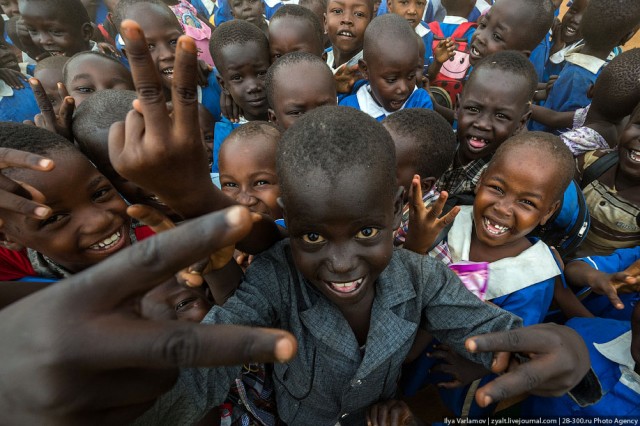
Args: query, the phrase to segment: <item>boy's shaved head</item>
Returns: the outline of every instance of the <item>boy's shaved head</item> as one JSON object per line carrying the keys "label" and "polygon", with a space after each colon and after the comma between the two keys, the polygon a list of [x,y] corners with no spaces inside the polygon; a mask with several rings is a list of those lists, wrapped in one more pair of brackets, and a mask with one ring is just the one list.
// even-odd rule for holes
{"label": "boy's shaved head", "polygon": [[327,77],[333,80],[333,75],[331,71],[324,60],[312,54],[304,52],[293,52],[284,55],[276,60],[270,67],[265,78],[265,86],[268,103],[273,108],[274,104],[274,100],[276,96],[275,89],[277,79],[281,77],[281,72],[286,80],[287,69],[289,69],[303,63],[311,65],[318,68],[321,72],[325,73]]}
{"label": "boy's shaved head", "polygon": [[223,66],[223,59],[222,50],[226,47],[232,45],[245,45],[251,42],[255,42],[261,50],[269,51],[268,41],[264,33],[255,25],[249,22],[242,20],[233,20],[220,24],[211,35],[209,47],[213,60],[217,67]]}
{"label": "boy's shaved head", "polygon": [[86,9],[80,0],[20,0],[18,4],[38,4],[38,7],[46,8],[57,11],[56,18],[61,18],[66,22],[78,27],[86,23],[91,23],[91,19]]}
{"label": "boy's shaved head", "polygon": [[127,10],[133,5],[140,3],[146,3],[151,5],[155,5],[161,9],[162,9],[169,15],[175,17],[175,15],[171,9],[161,0],[120,0],[117,5],[114,12],[113,17],[113,21],[116,28],[119,32],[122,21],[127,18]]}
{"label": "boy's shaved head", "polygon": [[38,61],[34,70],[34,74],[44,70],[53,69],[60,70],[61,73],[64,66],[71,58],[64,56],[52,56],[39,61]]}
{"label": "boy's shaved head", "polygon": [[532,99],[536,91],[538,78],[536,71],[529,59],[521,53],[517,51],[501,51],[493,54],[484,58],[474,66],[474,71],[470,74],[468,84],[470,84],[475,75],[479,74],[477,71],[481,69],[493,70],[509,72],[515,75],[519,75],[526,82],[522,89],[528,92],[528,99]]}
{"label": "boy's shaved head", "polygon": [[366,28],[364,36],[363,54],[365,61],[382,53],[380,47],[381,43],[394,42],[401,42],[414,43],[415,32],[408,23],[406,19],[396,14],[389,13],[377,17],[372,20]]}
{"label": "boy's shaved head", "polygon": [[317,16],[308,8],[295,4],[286,4],[277,10],[271,18],[270,22],[287,17],[294,17],[305,21],[313,29],[313,33],[320,45],[324,44],[323,33],[323,27]]}
{"label": "boy's shaved head", "polygon": [[397,190],[395,172],[396,164],[394,144],[389,134],[381,124],[367,114],[353,108],[345,107],[326,106],[314,109],[297,120],[283,135],[278,147],[277,160],[277,169],[281,187],[282,196],[286,203],[288,195],[305,183],[300,181],[312,170],[321,169],[330,179],[339,175],[343,172],[357,166],[364,167],[376,176],[377,182],[382,182],[384,186],[379,189],[381,193],[393,198]]}
{"label": "boy's shaved head", "polygon": [[456,148],[456,137],[450,124],[439,114],[432,110],[421,108],[407,108],[393,113],[383,120],[382,124],[387,128],[400,136],[414,140],[417,151],[414,159],[417,173],[423,178],[428,177],[434,177],[438,179],[447,169],[453,160]]}
{"label": "boy's shaved head", "polygon": [[640,25],[640,2],[636,0],[590,0],[582,18],[580,29],[585,42],[591,47],[600,50],[610,50],[623,41],[623,38]]}
{"label": "boy's shaved head", "polygon": [[115,64],[120,68],[126,73],[128,74],[129,70],[118,60],[111,56],[99,52],[91,51],[84,51],[75,54],[64,63],[63,72],[63,82],[68,88],[70,84],[69,77],[69,70],[72,65],[83,58],[88,57],[103,58]]}
{"label": "boy's shaved head", "polygon": [[520,155],[513,152],[525,148],[535,151],[537,156],[555,164],[556,168],[555,181],[557,182],[556,189],[554,196],[556,200],[560,200],[564,192],[573,178],[575,167],[575,161],[571,152],[558,136],[544,132],[524,132],[510,138],[506,141],[498,148],[493,157],[489,166],[496,164],[507,155]]}
{"label": "boy's shaved head", "polygon": [[[35,126],[9,122],[0,122],[0,147],[5,148],[9,148],[23,151],[44,156],[63,151],[69,151],[78,152],[77,147],[63,137],[50,131]],[[14,170],[12,169],[3,169],[6,170]]]}
{"label": "boy's shaved head", "polygon": [[522,50],[534,50],[550,29],[553,23],[555,7],[552,0],[508,0],[518,4],[523,14],[527,17],[526,22],[530,23],[523,30],[521,43],[523,44]]}
{"label": "boy's shaved head", "polygon": [[[231,140],[236,140],[241,142],[245,141],[249,142],[253,140],[254,136],[260,134],[267,134],[277,139],[280,137],[281,133],[277,126],[269,122],[258,120],[251,121],[233,130],[226,139]],[[226,144],[226,140],[224,145]]]}
{"label": "boy's shaved head", "polygon": [[613,121],[617,121],[631,114],[636,106],[640,103],[640,49],[636,48],[624,52],[616,57],[605,67],[601,71],[594,86],[592,108],[597,108],[598,112]]}

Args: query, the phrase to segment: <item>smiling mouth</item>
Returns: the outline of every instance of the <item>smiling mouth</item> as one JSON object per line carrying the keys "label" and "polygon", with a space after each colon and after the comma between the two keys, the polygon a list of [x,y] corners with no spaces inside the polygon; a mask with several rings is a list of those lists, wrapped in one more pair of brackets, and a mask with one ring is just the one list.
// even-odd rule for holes
{"label": "smiling mouth", "polygon": [[481,55],[480,51],[473,45],[472,45],[470,49],[470,52],[472,56],[476,57],[480,57]]}
{"label": "smiling mouth", "polygon": [[576,34],[577,33],[577,29],[571,26],[566,26],[565,29],[565,33],[570,36],[572,36]]}
{"label": "smiling mouth", "polygon": [[491,220],[486,217],[483,217],[483,224],[486,231],[490,234],[495,236],[499,236],[504,234],[510,230],[510,228],[499,224]]}
{"label": "smiling mouth", "polygon": [[173,79],[173,67],[170,67],[163,69],[161,72],[163,76],[169,79]]}
{"label": "smiling mouth", "polygon": [[340,30],[342,31],[338,31],[337,34],[339,36],[351,38],[354,38],[355,36],[351,31],[345,30]]}
{"label": "smiling mouth", "polygon": [[354,281],[342,282],[327,282],[328,286],[334,291],[340,293],[346,294],[355,292],[360,287],[364,280],[364,276]]}
{"label": "smiling mouth", "polygon": [[89,247],[89,250],[95,251],[106,252],[111,252],[119,249],[123,245],[125,241],[124,234],[124,227],[123,227],[104,239],[97,242]]}
{"label": "smiling mouth", "polygon": [[489,143],[490,142],[486,139],[470,136],[468,139],[468,145],[474,150],[479,150],[485,148]]}
{"label": "smiling mouth", "polygon": [[628,157],[632,162],[636,163],[640,163],[640,151],[631,149],[629,149],[628,152]]}

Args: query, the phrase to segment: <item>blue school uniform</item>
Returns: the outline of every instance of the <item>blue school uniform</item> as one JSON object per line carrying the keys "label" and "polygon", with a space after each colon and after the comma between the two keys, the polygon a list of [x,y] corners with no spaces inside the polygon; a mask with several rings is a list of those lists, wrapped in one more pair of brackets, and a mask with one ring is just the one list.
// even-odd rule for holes
{"label": "blue school uniform", "polygon": [[[618,295],[624,304],[624,309],[618,310],[612,305],[607,296],[592,293],[582,301],[586,308],[597,317],[627,321],[629,321],[634,308],[640,299],[640,292],[633,292],[631,293],[619,293]],[[603,256],[592,256],[576,259],[573,261],[581,261],[586,263],[597,270],[610,274],[623,271],[636,261],[640,259],[640,246],[630,248],[626,248],[615,250],[612,254]]]}
{"label": "blue school uniform", "polygon": [[222,116],[220,121],[216,122],[214,130],[213,155],[212,173],[216,174],[219,173],[218,159],[219,157],[219,151],[224,141],[229,135],[232,131],[241,125],[247,123],[248,121],[242,117],[240,117],[240,123],[233,123],[226,117]]}
{"label": "blue school uniform", "polygon": [[530,61],[533,65],[535,69],[538,76],[538,81],[543,82],[548,80],[545,80],[545,67],[548,61],[550,53],[551,47],[550,33],[547,33],[535,49],[531,53],[529,57]]}
{"label": "blue school uniform", "polygon": [[466,19],[470,22],[477,22],[480,17],[490,8],[493,3],[493,0],[487,0],[489,1],[481,0],[477,0],[475,5],[472,11]]}
{"label": "blue school uniform", "polygon": [[207,79],[207,86],[198,86],[198,100],[213,116],[216,122],[221,120],[221,110],[220,106],[221,88],[216,77],[217,71],[214,69],[209,75]]}
{"label": "blue school uniform", "polygon": [[417,35],[421,37],[422,40],[425,47],[424,62],[427,65],[433,62],[432,48],[431,48],[433,40],[433,34],[426,23],[422,20],[414,29]]}
{"label": "blue school uniform", "polygon": [[525,418],[552,417],[564,416],[571,417],[599,417],[610,416],[618,418],[638,418],[640,414],[640,376],[634,372],[634,362],[630,352],[631,334],[629,322],[598,318],[574,318],[568,321],[565,325],[577,331],[583,339],[588,347],[592,369],[598,379],[603,395],[600,400],[591,405],[581,406],[566,394],[560,397],[545,397],[531,396],[521,403],[521,416]]}
{"label": "blue school uniform", "polygon": [[33,120],[35,115],[39,114],[40,110],[35,99],[33,92],[26,80],[20,79],[25,88],[17,90],[13,89],[0,79],[0,121],[8,121],[21,123],[25,120]]}
{"label": "blue school uniform", "polygon": [[[386,117],[396,111],[387,111],[375,101],[370,91],[370,85],[366,84],[359,89],[356,94],[348,96],[341,100],[339,105],[352,107],[367,113],[378,121],[382,121]],[[414,90],[405,103],[400,109],[409,108],[422,108],[433,109],[433,104],[428,92],[423,89],[414,88]]]}
{"label": "blue school uniform", "polygon": [[[440,0],[428,0],[423,14],[422,21],[427,22],[437,21],[441,21],[444,17],[446,15],[446,11]],[[387,1],[382,1],[378,9],[377,16],[383,15],[389,12],[388,10]]]}
{"label": "blue school uniform", "polygon": [[[518,256],[499,260],[489,264],[488,281],[485,297],[496,305],[522,318],[525,326],[537,324],[542,322],[552,302],[555,281],[558,276],[562,277],[562,272],[548,245],[532,238],[533,245]],[[463,206],[446,237],[446,243],[453,263],[468,261],[473,227],[473,206]],[[461,388],[440,391],[443,403],[458,416],[478,417],[487,415],[496,407],[480,408],[468,395],[470,386]],[[433,363],[432,359],[422,356],[412,364],[412,370],[407,376],[416,376],[414,380],[408,380],[404,389],[409,396],[426,384],[440,379],[429,376],[428,371]],[[488,375],[480,380],[480,387],[494,379],[496,375]]]}
{"label": "blue school uniform", "polygon": [[[547,99],[542,106],[559,112],[572,111],[585,107],[591,103],[591,100],[586,96],[589,89],[595,82],[602,68],[606,62],[590,55],[586,55],[579,53],[579,48],[565,55],[566,60],[566,64],[548,95]],[[541,123],[534,122],[530,129],[558,134],[562,133],[562,129],[558,130],[549,128]]]}

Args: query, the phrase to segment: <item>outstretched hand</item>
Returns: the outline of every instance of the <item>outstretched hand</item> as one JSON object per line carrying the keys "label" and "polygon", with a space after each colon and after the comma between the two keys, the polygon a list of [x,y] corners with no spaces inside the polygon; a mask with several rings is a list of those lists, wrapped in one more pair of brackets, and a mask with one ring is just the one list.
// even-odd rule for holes
{"label": "outstretched hand", "polygon": [[438,199],[429,207],[424,206],[420,177],[419,175],[414,175],[411,185],[410,192],[409,219],[409,225],[407,235],[403,247],[420,254],[425,254],[433,245],[440,232],[447,226],[452,223],[460,210],[460,206],[456,206],[443,216],[440,217],[449,194],[445,191],[441,192]]}
{"label": "outstretched hand", "polygon": [[350,65],[344,64],[335,72],[334,77],[336,83],[336,87],[337,93],[351,93],[354,85],[357,80],[362,79],[358,64]]}
{"label": "outstretched hand", "polygon": [[590,282],[593,291],[599,294],[606,295],[614,306],[618,309],[623,309],[624,305],[618,294],[621,293],[631,293],[640,291],[640,258],[623,271],[611,274],[602,273],[598,274],[599,278]]}
{"label": "outstretched hand", "polygon": [[0,407],[4,421],[10,424],[80,425],[85,424],[125,424],[147,410],[161,394],[174,385],[180,367],[207,367],[255,362],[287,361],[297,351],[295,338],[284,331],[233,326],[207,325],[176,321],[152,321],[141,316],[140,301],[146,292],[168,279],[178,270],[208,255],[212,249],[230,245],[248,233],[251,227],[250,212],[244,207],[234,207],[204,217],[153,237],[122,251],[97,265],[12,304],[0,311],[0,339],[11,344],[0,345]]}
{"label": "outstretched hand", "polygon": [[455,41],[451,38],[447,38],[440,41],[433,52],[434,58],[439,64],[443,64],[447,61],[455,56],[456,45]]}
{"label": "outstretched hand", "polygon": [[62,83],[58,83],[58,92],[62,100],[59,110],[55,112],[50,100],[40,82],[34,78],[30,78],[29,83],[33,91],[36,101],[41,113],[34,117],[35,125],[58,134],[70,141],[73,142],[73,137],[71,129],[73,115],[75,108],[75,103],[74,98],[70,97],[65,87]]}
{"label": "outstretched hand", "polygon": [[[481,335],[470,338],[464,343],[468,352],[493,352],[492,373],[505,373],[476,391],[476,401],[481,407],[526,393],[542,396],[560,396],[574,388],[586,375],[590,367],[590,362],[588,350],[582,338],[573,330],[568,327],[547,323],[512,330]],[[518,353],[527,356],[531,361],[521,363],[513,356]]]}

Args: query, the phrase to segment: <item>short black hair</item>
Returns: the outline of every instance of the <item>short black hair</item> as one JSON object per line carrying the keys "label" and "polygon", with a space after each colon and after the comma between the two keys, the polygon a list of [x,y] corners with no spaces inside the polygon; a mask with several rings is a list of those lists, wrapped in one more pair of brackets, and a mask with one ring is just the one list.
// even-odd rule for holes
{"label": "short black hair", "polygon": [[406,19],[396,14],[388,13],[374,18],[368,25],[364,33],[363,50],[363,56],[366,61],[372,57],[380,55],[379,43],[384,40],[402,41],[407,43],[408,46],[411,43],[418,47],[415,41],[415,32],[411,27]]}
{"label": "short black hair", "polygon": [[218,68],[224,66],[222,51],[225,47],[232,45],[245,45],[251,42],[255,42],[259,47],[267,52],[269,51],[269,46],[268,41],[264,33],[255,25],[249,22],[242,20],[232,20],[220,24],[212,33],[209,44],[210,53],[214,62]]}
{"label": "short black hair", "polygon": [[522,27],[519,32],[521,38],[520,43],[522,50],[534,50],[549,31],[555,18],[554,14],[555,10],[552,0],[508,0],[512,2],[518,2],[518,8],[526,18],[525,22],[529,24]]}
{"label": "short black hair", "polygon": [[128,74],[131,72],[118,60],[111,56],[103,54],[99,52],[91,51],[84,51],[74,54],[64,65],[63,70],[63,81],[66,87],[70,84],[69,79],[68,70],[72,63],[78,60],[83,57],[88,56],[103,58],[115,64],[123,70]]}
{"label": "short black hair", "polygon": [[275,124],[265,121],[255,120],[247,122],[243,125],[238,127],[231,132],[225,139],[252,140],[256,135],[269,134],[278,138],[281,136],[281,132]]}
{"label": "short black hair", "polygon": [[158,6],[162,9],[169,15],[175,18],[177,23],[181,26],[179,20],[175,17],[175,13],[161,0],[120,0],[116,7],[112,17],[113,24],[115,25],[117,31],[119,32],[122,21],[126,19],[128,9],[132,6],[139,3],[145,3]]}
{"label": "short black hair", "polygon": [[635,108],[640,102],[640,49],[636,48],[624,52],[616,57],[606,66],[602,70],[597,79],[594,89],[591,109],[597,109],[599,113],[613,122],[621,120],[632,113]]}
{"label": "short black hair", "polygon": [[56,10],[59,12],[55,16],[64,19],[64,22],[71,24],[79,28],[86,23],[91,23],[91,19],[85,7],[80,0],[19,0],[19,2],[26,3],[33,3],[38,2],[52,10]]}
{"label": "short black hair", "polygon": [[530,60],[522,53],[518,51],[499,51],[484,58],[475,65],[465,86],[469,85],[480,69],[486,69],[493,74],[496,71],[508,72],[520,76],[525,82],[523,89],[526,90],[528,100],[532,100],[537,88],[538,80],[538,76]]}
{"label": "short black hair", "polygon": [[296,4],[285,4],[276,11],[271,18],[270,21],[271,22],[284,17],[293,17],[304,20],[310,25],[317,40],[316,40],[321,47],[324,43],[323,35],[324,31],[323,26],[316,15],[311,10]]}
{"label": "short black hair", "polygon": [[326,11],[328,4],[328,0],[299,0],[298,5],[305,8],[309,8],[310,9],[312,5],[316,4],[320,4],[320,5],[324,11]]}
{"label": "short black hair", "polygon": [[108,157],[108,140],[96,140],[97,135],[103,135],[104,130],[108,130],[113,123],[125,120],[127,114],[133,108],[132,103],[137,97],[136,91],[108,89],[97,92],[88,98],[77,107],[72,120],[72,132],[78,146],[82,152],[94,161],[97,155]]}
{"label": "short black hair", "polygon": [[305,52],[292,52],[284,55],[276,60],[268,69],[265,79],[265,87],[267,99],[269,106],[273,109],[275,95],[274,88],[276,80],[279,71],[284,68],[296,67],[298,64],[307,63],[311,65],[315,65],[319,68],[326,70],[327,77],[333,79],[334,78],[332,73],[325,61],[315,55]]}
{"label": "short black hair", "polygon": [[282,196],[285,202],[294,188],[299,187],[300,180],[312,170],[319,168],[325,172],[330,178],[339,176],[342,172],[356,166],[364,166],[374,174],[380,176],[385,187],[380,188],[381,193],[394,197],[397,189],[395,147],[389,134],[380,123],[365,113],[353,108],[337,106],[323,106],[310,111],[297,120],[283,135],[278,146],[277,157],[277,170]]}
{"label": "short black hair", "polygon": [[600,50],[611,50],[618,45],[627,34],[640,24],[640,2],[636,0],[590,0],[588,5],[583,15],[580,28],[585,43],[594,48]]}
{"label": "short black hair", "polygon": [[0,147],[14,149],[44,156],[49,156],[52,154],[63,151],[78,151],[76,146],[63,137],[53,132],[35,126],[9,122],[0,122]]}
{"label": "short black hair", "polygon": [[534,149],[540,157],[546,154],[545,160],[553,161],[557,167],[556,179],[555,180],[558,184],[555,186],[556,192],[554,196],[556,200],[561,200],[563,194],[566,189],[574,177],[575,165],[575,160],[570,150],[562,141],[559,137],[550,133],[533,131],[535,132],[524,132],[511,137],[498,147],[491,161],[490,165],[498,161],[510,151],[519,147],[528,147]]}
{"label": "short black hair", "polygon": [[431,177],[440,178],[452,162],[456,151],[456,137],[450,124],[439,114],[432,110],[423,108],[408,108],[397,111],[385,118],[381,124],[403,137],[412,139],[418,149],[414,161],[416,171],[422,178]]}
{"label": "short black hair", "polygon": [[34,75],[39,72],[50,69],[54,69],[59,70],[62,72],[65,64],[71,59],[66,56],[51,56],[38,61],[35,67],[34,71]]}

